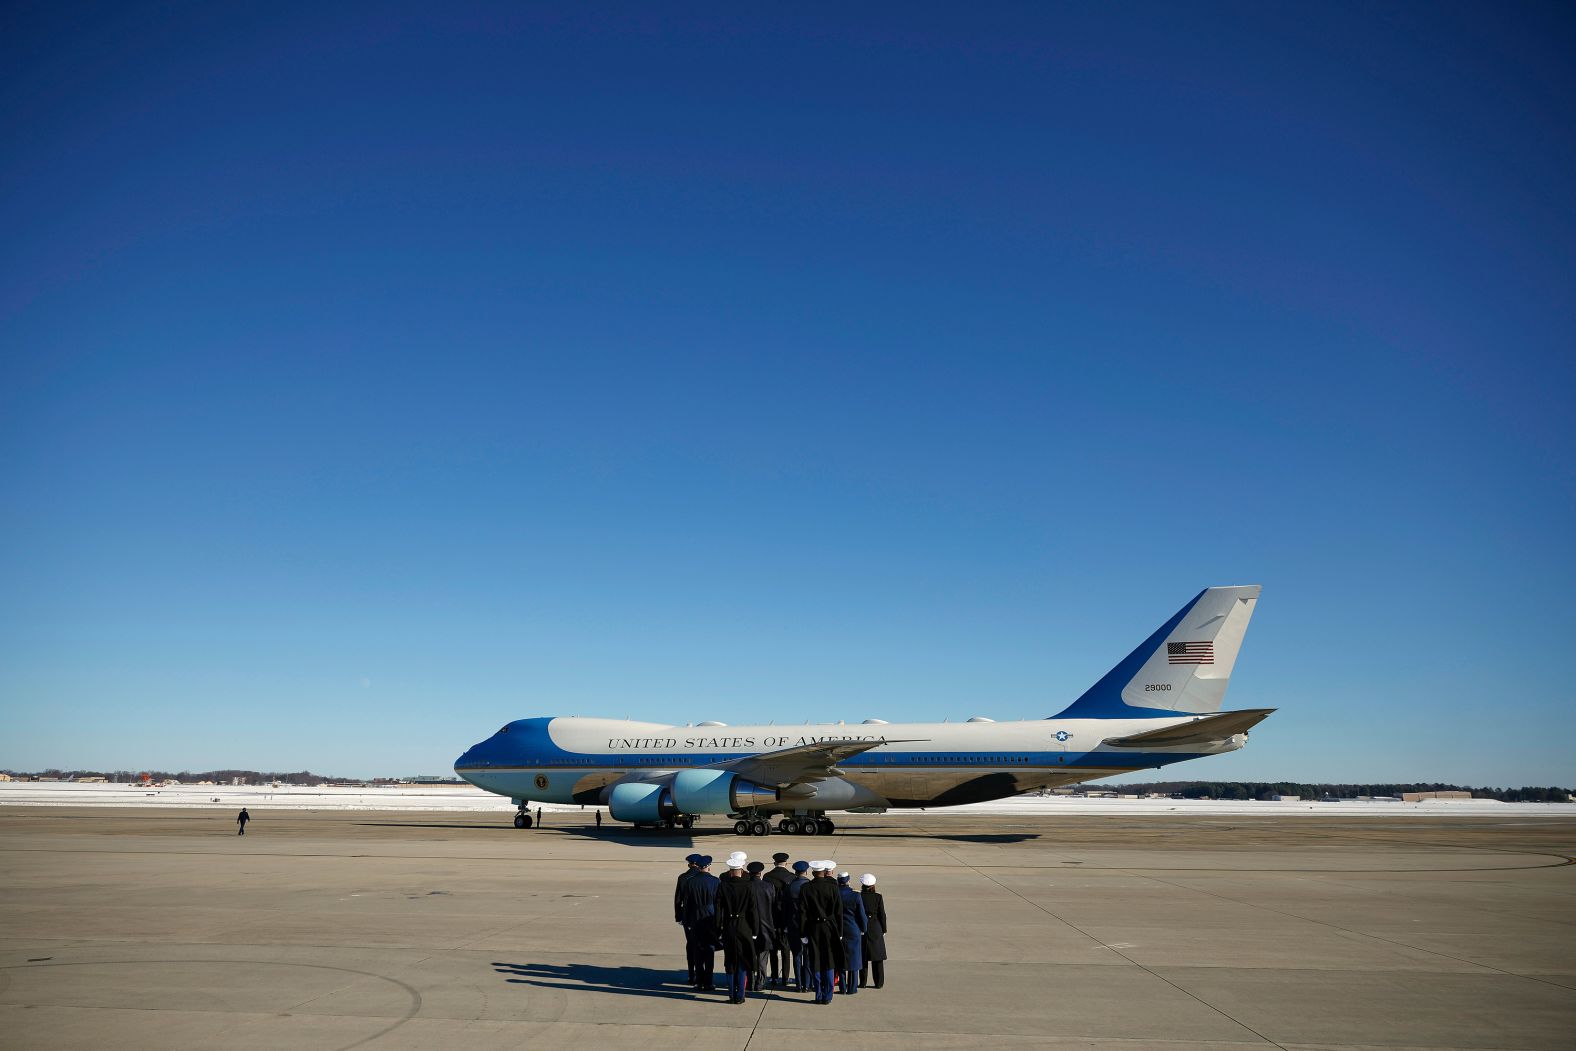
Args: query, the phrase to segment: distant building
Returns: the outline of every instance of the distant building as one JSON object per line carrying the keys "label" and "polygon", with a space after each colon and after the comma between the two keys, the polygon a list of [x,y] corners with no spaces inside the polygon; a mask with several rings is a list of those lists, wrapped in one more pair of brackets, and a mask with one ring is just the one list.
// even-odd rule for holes
{"label": "distant building", "polygon": [[1402,798],[1404,802],[1419,802],[1427,800],[1472,800],[1472,794],[1468,791],[1435,791],[1433,792],[1409,792],[1403,793]]}
{"label": "distant building", "polygon": [[0,782],[12,782],[14,779],[12,775],[4,773],[0,773]]}

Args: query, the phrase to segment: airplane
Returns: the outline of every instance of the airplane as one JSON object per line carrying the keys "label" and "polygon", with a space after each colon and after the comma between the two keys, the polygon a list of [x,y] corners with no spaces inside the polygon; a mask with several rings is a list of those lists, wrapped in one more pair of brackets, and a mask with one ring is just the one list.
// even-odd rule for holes
{"label": "airplane", "polygon": [[514,720],[460,756],[453,768],[464,780],[516,803],[515,827],[531,828],[530,802],[606,806],[614,819],[640,827],[692,829],[699,815],[727,815],[739,835],[828,834],[836,828],[828,812],[882,813],[890,809],[933,808],[986,801],[1237,750],[1246,743],[1248,731],[1276,709],[1221,710],[1224,695],[1261,587],[1207,587],[1069,706],[1051,718],[999,722],[978,716],[961,723],[891,723],[872,718],[857,724],[732,725],[711,721],[679,725],[588,717],[539,717]]}

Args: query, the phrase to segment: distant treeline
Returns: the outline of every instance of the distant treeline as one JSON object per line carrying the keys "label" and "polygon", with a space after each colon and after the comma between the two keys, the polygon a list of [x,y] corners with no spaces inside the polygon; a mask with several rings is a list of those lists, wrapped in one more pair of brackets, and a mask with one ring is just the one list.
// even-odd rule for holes
{"label": "distant treeline", "polygon": [[157,770],[133,771],[62,770],[51,768],[37,772],[2,771],[17,777],[47,777],[63,780],[100,777],[112,782],[131,783],[141,782],[145,776],[153,782],[176,780],[186,784],[204,781],[227,784],[237,777],[250,784],[266,784],[276,782],[283,784],[309,786],[347,782],[375,784],[390,784],[402,780],[394,778],[346,778],[315,774],[309,771],[287,772],[265,772],[252,770],[230,769],[174,772]]}
{"label": "distant treeline", "polygon": [[1268,800],[1280,796],[1293,796],[1313,800],[1329,797],[1348,799],[1364,796],[1398,796],[1410,792],[1470,792],[1473,798],[1491,799],[1509,802],[1569,802],[1572,793],[1570,789],[1555,787],[1532,787],[1510,788],[1480,787],[1441,783],[1337,783],[1168,781],[1110,786],[1125,792],[1136,791],[1178,795],[1189,799]]}

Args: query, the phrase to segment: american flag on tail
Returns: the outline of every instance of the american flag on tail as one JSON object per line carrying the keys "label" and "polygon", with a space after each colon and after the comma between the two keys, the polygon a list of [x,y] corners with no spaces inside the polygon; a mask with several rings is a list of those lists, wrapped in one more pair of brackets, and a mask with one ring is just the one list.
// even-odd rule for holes
{"label": "american flag on tail", "polygon": [[1214,661],[1213,640],[1200,642],[1167,642],[1168,663],[1172,665],[1212,665]]}

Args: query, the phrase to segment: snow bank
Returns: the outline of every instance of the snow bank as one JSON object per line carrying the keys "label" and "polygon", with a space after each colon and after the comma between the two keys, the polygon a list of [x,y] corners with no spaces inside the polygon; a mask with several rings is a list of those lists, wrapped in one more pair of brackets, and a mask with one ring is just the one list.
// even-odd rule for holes
{"label": "snow bank", "polygon": [[[222,786],[183,785],[163,787],[117,784],[59,782],[0,782],[0,805],[171,808],[252,808],[349,811],[395,811],[512,812],[512,803],[468,785],[405,785],[372,787]],[[1406,816],[1539,814],[1550,816],[1576,816],[1576,804],[1505,803],[1489,800],[1429,800],[1417,803],[1350,801],[1330,802],[1274,802],[1022,796],[986,803],[921,811],[892,811],[890,816],[921,820],[925,814],[970,814],[1019,817],[1073,815],[1219,815]],[[547,813],[590,813],[586,807],[541,804]]]}

